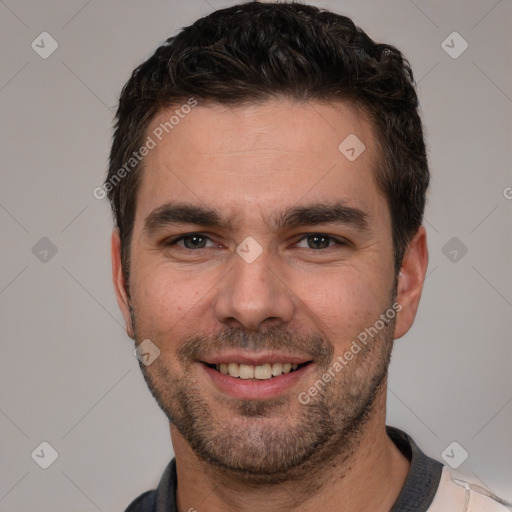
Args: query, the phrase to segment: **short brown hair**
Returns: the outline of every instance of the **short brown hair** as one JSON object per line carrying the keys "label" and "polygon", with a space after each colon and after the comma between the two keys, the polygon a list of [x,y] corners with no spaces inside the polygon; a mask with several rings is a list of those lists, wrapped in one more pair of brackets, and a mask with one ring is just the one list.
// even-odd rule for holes
{"label": "short brown hair", "polygon": [[422,127],[411,67],[399,50],[390,45],[376,43],[349,18],[313,6],[296,3],[263,3],[254,1],[218,10],[186,27],[159,47],[149,59],[136,68],[122,91],[117,112],[108,175],[104,185],[111,203],[115,224],[120,234],[123,271],[128,284],[131,238],[135,216],[137,193],[143,162],[138,163],[122,180],[113,181],[119,171],[143,144],[149,124],[160,110],[193,99],[229,105],[239,105],[263,101],[275,97],[284,97],[300,101],[347,101],[361,108],[368,115],[376,134],[382,158],[375,170],[376,183],[387,199],[391,214],[395,267],[398,273],[407,246],[422,223],[429,178],[429,173]]}

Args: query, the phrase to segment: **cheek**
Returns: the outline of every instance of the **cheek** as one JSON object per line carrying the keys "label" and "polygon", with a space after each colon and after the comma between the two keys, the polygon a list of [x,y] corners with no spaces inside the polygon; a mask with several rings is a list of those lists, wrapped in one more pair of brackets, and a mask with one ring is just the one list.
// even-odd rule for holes
{"label": "cheek", "polygon": [[301,282],[297,282],[295,289],[300,290],[297,294],[307,307],[305,313],[312,312],[319,323],[318,327],[326,330],[326,335],[334,341],[340,337],[339,341],[355,335],[366,327],[373,325],[385,308],[389,306],[389,284],[382,282],[382,274],[377,271],[373,272],[368,269],[364,271],[351,267],[344,267],[314,276],[307,276]]}
{"label": "cheek", "polygon": [[133,296],[137,320],[138,335],[156,339],[167,340],[183,334],[183,326],[198,300],[198,292],[191,282],[177,278],[175,274],[167,271],[155,269],[138,274],[133,291]]}

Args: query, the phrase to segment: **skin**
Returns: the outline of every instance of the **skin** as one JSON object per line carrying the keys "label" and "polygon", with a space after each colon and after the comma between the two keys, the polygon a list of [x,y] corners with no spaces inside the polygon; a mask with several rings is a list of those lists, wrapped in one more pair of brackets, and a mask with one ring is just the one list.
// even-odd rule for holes
{"label": "skin", "polygon": [[[216,104],[198,105],[148,154],[140,187],[131,246],[130,295],[121,269],[119,236],[115,229],[112,235],[113,282],[129,335],[138,343],[147,338],[160,348],[160,356],[149,366],[140,365],[153,394],[170,419],[170,432],[178,464],[178,510],[239,511],[348,511],[389,510],[402,489],[410,465],[385,432],[387,366],[393,341],[408,332],[416,315],[428,261],[425,230],[422,226],[408,246],[395,288],[390,212],[385,198],[375,184],[372,168],[380,163],[373,132],[362,114],[347,104],[301,103],[277,99],[232,109]],[[262,347],[279,350],[286,341],[288,348],[313,361],[296,383],[276,400],[237,400],[218,389],[193,355],[213,354],[227,347],[242,347],[253,355]],[[368,230],[345,223],[294,226],[276,230],[271,222],[284,209],[313,204],[341,201],[366,213]],[[193,224],[170,225],[148,235],[143,222],[152,211],[171,200],[212,207],[233,223],[228,229]],[[395,301],[402,308],[388,325],[305,407],[296,397],[311,387],[364,329],[373,325]],[[350,133],[365,143],[366,150],[352,163],[337,148]],[[165,247],[164,241],[190,232],[208,235],[207,247],[186,249],[183,242]],[[249,236],[263,249],[260,256],[248,264],[235,250]],[[311,246],[310,233],[320,233],[347,241],[346,245]],[[172,108],[155,117],[147,134],[174,112]]]}

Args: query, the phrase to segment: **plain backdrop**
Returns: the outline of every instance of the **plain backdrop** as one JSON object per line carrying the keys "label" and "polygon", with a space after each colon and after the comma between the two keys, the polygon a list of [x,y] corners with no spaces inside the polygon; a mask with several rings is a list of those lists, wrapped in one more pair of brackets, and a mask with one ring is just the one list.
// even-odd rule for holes
{"label": "plain backdrop", "polygon": [[[1,0],[0,5],[0,87],[1,145],[0,225],[1,233],[0,294],[1,335],[0,382],[0,512],[122,511],[135,496],[155,486],[172,453],[167,421],[145,386],[119,311],[111,282],[109,244],[112,221],[108,203],[93,196],[93,190],[104,181],[111,139],[112,121],[120,90],[135,67],[168,37],[197,18],[235,2],[220,0],[122,0]],[[388,423],[408,431],[426,453],[440,460],[446,447],[459,461],[465,458],[459,469],[504,497],[512,500],[512,185],[511,162],[512,108],[512,3],[508,0],[443,1],[439,0],[327,1],[310,2],[350,16],[376,40],[397,45],[411,62],[418,85],[433,177],[425,220],[429,237],[430,263],[420,310],[413,330],[397,342],[390,371]],[[48,463],[53,453],[48,442],[58,457],[47,469],[40,468],[42,449]],[[41,56],[58,44],[52,55]]]}

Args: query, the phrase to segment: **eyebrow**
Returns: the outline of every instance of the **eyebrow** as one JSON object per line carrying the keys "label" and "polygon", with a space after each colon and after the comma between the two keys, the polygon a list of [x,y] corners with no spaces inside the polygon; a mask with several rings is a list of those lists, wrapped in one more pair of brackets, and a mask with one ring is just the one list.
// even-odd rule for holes
{"label": "eyebrow", "polygon": [[343,201],[339,201],[333,204],[319,203],[303,206],[295,207],[282,213],[273,224],[273,229],[278,230],[305,225],[334,224],[342,224],[352,226],[362,231],[369,231],[370,228],[367,213],[360,209],[348,206]]}
{"label": "eyebrow", "polygon": [[[369,231],[368,214],[360,209],[346,205],[343,200],[332,203],[316,203],[308,205],[293,207],[264,223],[271,229],[277,231],[300,226],[327,224],[342,224],[354,227],[361,231]],[[208,208],[203,206],[185,203],[174,203],[170,202],[163,205],[152,211],[145,219],[143,230],[148,236],[165,227],[177,224],[192,224],[212,228],[218,228],[226,230],[232,229],[232,218],[225,219],[214,209]]]}

